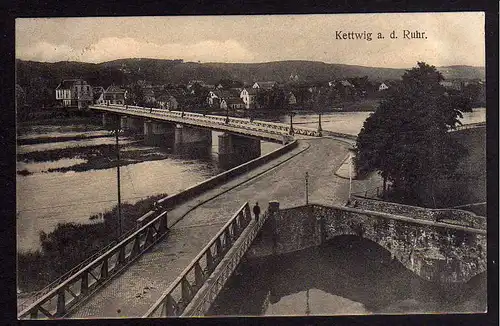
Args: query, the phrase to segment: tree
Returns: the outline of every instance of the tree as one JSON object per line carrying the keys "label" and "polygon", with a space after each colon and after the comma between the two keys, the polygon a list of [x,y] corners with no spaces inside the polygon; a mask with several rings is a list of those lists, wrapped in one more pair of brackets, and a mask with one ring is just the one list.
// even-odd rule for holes
{"label": "tree", "polygon": [[450,94],[439,84],[444,78],[436,68],[420,61],[416,67],[406,71],[399,86],[391,88],[376,110],[365,122],[357,140],[356,147],[357,156],[355,162],[358,173],[363,174],[374,171],[378,171],[384,179],[384,194],[386,182],[391,180],[394,192],[404,200],[418,203],[417,191],[423,185],[430,185],[432,194],[434,190],[434,181],[440,177],[450,175],[456,168],[459,157],[465,154],[465,148],[452,140],[448,132],[460,124],[461,112],[470,111],[470,100],[457,94]]}

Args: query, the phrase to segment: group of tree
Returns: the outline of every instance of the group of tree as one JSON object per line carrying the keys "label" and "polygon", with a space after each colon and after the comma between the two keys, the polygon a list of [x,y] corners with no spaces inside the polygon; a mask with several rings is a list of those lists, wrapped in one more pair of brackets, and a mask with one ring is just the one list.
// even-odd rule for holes
{"label": "group of tree", "polygon": [[420,61],[418,66],[405,72],[400,85],[389,90],[377,109],[365,122],[357,140],[355,165],[360,176],[378,170],[384,181],[384,194],[388,180],[392,185],[392,194],[407,202],[418,203],[418,192],[422,185],[430,185],[430,190],[433,196],[435,180],[451,175],[457,166],[460,157],[466,154],[465,147],[453,140],[448,131],[459,125],[463,113],[471,110],[470,98],[457,91],[448,90],[439,84],[445,79],[436,68]]}

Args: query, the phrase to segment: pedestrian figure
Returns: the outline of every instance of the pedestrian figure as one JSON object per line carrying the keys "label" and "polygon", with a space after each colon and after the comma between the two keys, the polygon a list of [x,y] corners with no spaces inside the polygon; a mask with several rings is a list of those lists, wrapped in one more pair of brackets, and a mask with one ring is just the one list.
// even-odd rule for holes
{"label": "pedestrian figure", "polygon": [[258,202],[256,202],[255,206],[253,208],[253,214],[254,212],[256,222],[258,222],[260,213],[260,208],[258,204]]}

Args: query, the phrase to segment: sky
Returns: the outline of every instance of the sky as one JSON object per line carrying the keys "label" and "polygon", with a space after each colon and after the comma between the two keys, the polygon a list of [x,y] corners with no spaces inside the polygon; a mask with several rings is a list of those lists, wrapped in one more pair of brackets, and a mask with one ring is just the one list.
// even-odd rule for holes
{"label": "sky", "polygon": [[[484,12],[459,12],[455,13],[337,14],[311,15],[207,16],[121,17],[39,18],[16,18],[16,58],[20,59],[46,62],[73,61],[97,63],[124,58],[184,59],[184,61],[250,63],[286,60],[306,60],[389,68],[407,68],[415,66],[418,60],[436,66],[460,65],[485,66]],[[404,31],[424,33],[424,38],[404,38]],[[370,42],[366,38],[353,40],[353,33],[372,33]],[[394,30],[397,39],[389,37]],[[385,38],[377,39],[378,32]]]}

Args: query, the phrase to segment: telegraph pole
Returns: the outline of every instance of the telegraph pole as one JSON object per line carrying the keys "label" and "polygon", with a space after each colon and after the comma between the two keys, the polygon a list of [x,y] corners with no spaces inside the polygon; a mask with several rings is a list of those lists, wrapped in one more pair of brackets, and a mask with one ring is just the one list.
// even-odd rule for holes
{"label": "telegraph pole", "polygon": [[322,131],[321,118],[322,114],[321,112],[317,113],[319,114],[318,124],[318,128],[317,130],[320,136],[322,136]]}
{"label": "telegraph pole", "polygon": [[308,182],[309,176],[307,171],[305,174],[305,182],[306,198],[306,205],[308,205]]}
{"label": "telegraph pole", "polygon": [[120,161],[119,140],[119,125],[118,125],[115,132],[116,145],[117,167],[117,184],[118,202],[118,206],[117,210],[118,216],[118,220],[119,238],[122,234],[122,229],[121,208],[121,196],[120,175]]}
{"label": "telegraph pole", "polygon": [[348,200],[350,203],[351,199],[352,183],[352,155],[350,151],[349,152],[349,195]]}

